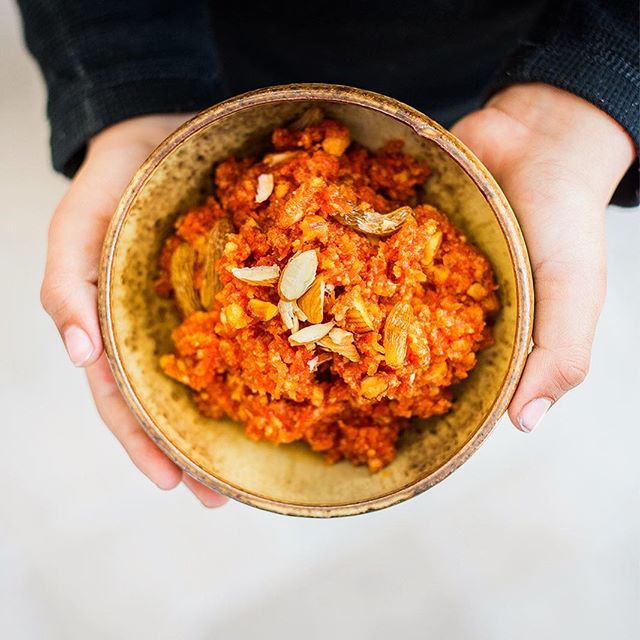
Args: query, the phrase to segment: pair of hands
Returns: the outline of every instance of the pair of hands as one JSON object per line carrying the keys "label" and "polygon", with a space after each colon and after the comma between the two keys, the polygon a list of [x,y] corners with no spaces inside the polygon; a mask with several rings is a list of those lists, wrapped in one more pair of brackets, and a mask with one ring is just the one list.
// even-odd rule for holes
{"label": "pair of hands", "polygon": [[[633,143],[627,133],[609,116],[581,98],[546,84],[515,85],[495,95],[484,108],[468,115],[451,129],[480,159],[500,183],[519,220],[528,247],[534,275],[536,306],[533,349],[508,412],[512,421],[523,432],[531,431],[554,402],[584,379],[589,367],[591,346],[606,287],[606,249],[603,213],[612,193],[636,155]],[[128,409],[115,384],[104,355],[96,307],[98,267],[103,238],[120,197],[134,172],[151,151],[192,114],[146,116],[124,121],[106,129],[91,139],[85,160],[55,212],[50,226],[46,270],[41,293],[42,303],[58,327],[73,364],[84,367],[99,414],[140,470],[161,489],[172,489],[182,481],[206,507],[220,506],[227,500],[184,474],[151,442]]]}

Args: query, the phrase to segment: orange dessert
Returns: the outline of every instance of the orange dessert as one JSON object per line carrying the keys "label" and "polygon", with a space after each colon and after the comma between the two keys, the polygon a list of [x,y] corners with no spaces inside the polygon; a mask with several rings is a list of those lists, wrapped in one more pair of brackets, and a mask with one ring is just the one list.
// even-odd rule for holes
{"label": "orange dessert", "polygon": [[289,129],[277,129],[272,134],[273,151],[261,158],[227,159],[215,168],[214,193],[204,204],[181,215],[161,252],[157,285],[159,294],[173,297],[184,319],[173,333],[175,352],[160,358],[164,372],[191,388],[200,412],[215,418],[225,415],[242,423],[249,438],[287,444],[301,439],[332,462],[345,458],[376,471],[393,461],[398,433],[411,426],[411,417],[426,418],[448,412],[452,406],[451,385],[465,378],[476,363],[476,352],[492,342],[487,319],[499,309],[495,282],[488,260],[434,207],[418,203],[418,191],[430,172],[427,167],[403,153],[401,143],[392,141],[375,153],[351,142],[347,128],[312,109]]}

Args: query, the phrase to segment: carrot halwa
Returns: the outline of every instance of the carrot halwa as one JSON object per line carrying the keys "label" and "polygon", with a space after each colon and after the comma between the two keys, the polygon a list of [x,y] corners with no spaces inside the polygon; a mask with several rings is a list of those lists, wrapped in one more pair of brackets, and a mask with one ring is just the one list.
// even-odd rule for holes
{"label": "carrot halwa", "polygon": [[413,417],[426,418],[452,409],[451,385],[467,376],[476,363],[476,352],[492,342],[487,319],[498,311],[497,287],[487,259],[434,207],[418,203],[418,190],[429,174],[429,168],[402,152],[402,144],[394,140],[375,153],[351,142],[348,129],[313,110],[289,128],[276,129],[272,135],[273,150],[262,158],[227,159],[216,166],[213,196],[176,220],[175,233],[166,240],[159,261],[158,294],[173,297],[184,319],[173,332],[175,352],[160,358],[164,372],[189,387],[200,413],[216,418],[226,415],[244,424],[248,437],[282,444],[303,440],[332,462],[345,458],[376,472],[394,459],[397,438]]}

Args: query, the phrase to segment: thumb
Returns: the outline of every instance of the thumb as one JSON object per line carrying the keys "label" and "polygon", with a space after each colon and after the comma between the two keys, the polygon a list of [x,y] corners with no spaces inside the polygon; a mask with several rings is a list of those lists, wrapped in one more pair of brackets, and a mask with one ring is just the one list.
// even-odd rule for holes
{"label": "thumb", "polygon": [[101,355],[103,348],[97,312],[97,283],[100,255],[103,238],[120,196],[133,172],[145,155],[139,156],[135,154],[124,159],[115,150],[90,156],[71,184],[55,212],[49,227],[47,261],[41,291],[41,303],[52,318],[62,337],[71,361],[77,366],[87,366],[95,362]]}
{"label": "thumb", "polygon": [[565,264],[553,263],[542,263],[536,270],[536,319],[534,329],[534,348],[529,356],[517,390],[511,402],[509,414],[514,425],[523,431],[529,432],[539,423],[553,403],[568,391],[582,382],[588,373],[592,343],[598,318],[604,297],[606,276],[603,262],[595,261],[594,264],[574,262]]}

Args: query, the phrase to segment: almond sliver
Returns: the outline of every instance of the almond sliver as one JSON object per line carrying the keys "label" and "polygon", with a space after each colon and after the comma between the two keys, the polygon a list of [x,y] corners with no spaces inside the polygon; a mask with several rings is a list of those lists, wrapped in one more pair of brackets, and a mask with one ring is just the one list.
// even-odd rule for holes
{"label": "almond sliver", "polygon": [[319,346],[327,350],[342,356],[353,362],[359,362],[360,358],[360,355],[354,343],[340,344],[336,343],[328,336],[327,336],[317,342]]}
{"label": "almond sliver", "polygon": [[354,342],[354,335],[349,331],[347,331],[339,327],[334,327],[329,333],[329,337],[334,343],[341,345],[345,345]]}
{"label": "almond sliver", "polygon": [[295,333],[299,328],[299,320],[296,314],[296,309],[295,302],[281,300],[277,306],[282,320],[285,327]]}
{"label": "almond sliver", "polygon": [[315,279],[318,262],[317,256],[315,250],[307,250],[292,257],[282,271],[278,286],[278,290],[281,297],[285,300],[289,301],[296,300],[302,296],[310,287]]}
{"label": "almond sliver", "polygon": [[286,151],[282,152],[278,152],[265,155],[263,159],[263,163],[269,166],[274,166],[292,159],[299,155],[299,151]]}
{"label": "almond sliver", "polygon": [[249,284],[267,286],[275,284],[280,273],[280,268],[276,265],[269,266],[261,266],[237,268],[232,268],[231,273],[238,279]]}
{"label": "almond sliver", "polygon": [[321,323],[323,319],[325,286],[323,278],[318,276],[307,291],[297,300],[297,305],[308,318],[309,322],[314,323]]}
{"label": "almond sliver", "polygon": [[408,347],[407,343],[408,333],[408,328],[413,319],[413,311],[410,305],[405,302],[398,302],[390,311],[385,322],[383,339],[383,343],[385,352],[385,361],[390,367],[395,368],[402,366],[406,357]]}
{"label": "almond sliver", "polygon": [[325,337],[335,325],[333,321],[327,323],[310,325],[296,332],[289,336],[289,342],[293,345],[299,345],[315,343]]}
{"label": "almond sliver", "polygon": [[262,174],[258,176],[257,183],[257,187],[255,199],[255,203],[261,203],[267,200],[273,191],[274,185],[274,179],[273,174]]}

